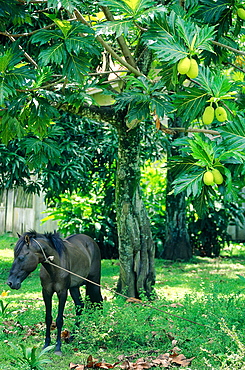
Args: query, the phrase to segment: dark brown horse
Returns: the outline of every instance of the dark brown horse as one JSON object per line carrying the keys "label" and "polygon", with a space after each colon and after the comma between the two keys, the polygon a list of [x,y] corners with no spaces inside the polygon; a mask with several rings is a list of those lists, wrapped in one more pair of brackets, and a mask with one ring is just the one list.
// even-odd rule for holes
{"label": "dark brown horse", "polygon": [[[39,263],[41,264],[40,275],[43,298],[46,309],[46,335],[44,348],[49,346],[51,341],[50,334],[50,329],[52,322],[52,296],[56,292],[59,300],[58,313],[56,320],[57,332],[57,338],[55,350],[56,354],[61,354],[61,332],[63,324],[63,314],[68,292],[68,289],[75,304],[77,314],[79,315],[84,305],[81,299],[79,287],[86,284],[86,294],[92,303],[98,303],[102,302],[100,287],[79,277],[69,273],[52,265],[54,264],[99,284],[101,275],[101,260],[99,247],[90,237],[83,234],[77,234],[70,236],[65,239],[61,239],[58,233],[53,233],[39,234],[34,231],[30,231],[20,236],[16,244],[14,252],[14,261],[10,271],[7,283],[12,289],[19,289],[23,281],[31,272],[35,270]],[[52,264],[48,264],[48,260],[52,260]]]}

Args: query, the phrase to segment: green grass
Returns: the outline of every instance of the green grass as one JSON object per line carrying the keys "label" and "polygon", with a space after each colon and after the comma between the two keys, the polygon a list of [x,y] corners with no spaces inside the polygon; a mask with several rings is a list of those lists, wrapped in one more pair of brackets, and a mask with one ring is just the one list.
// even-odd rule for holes
{"label": "green grass", "polygon": [[[120,355],[133,356],[135,362],[137,358],[163,354],[171,351],[174,345],[179,347],[179,352],[188,358],[195,357],[188,369],[245,369],[244,361],[245,325],[245,282],[237,276],[245,274],[245,252],[242,245],[219,258],[213,259],[196,257],[189,263],[156,260],[156,268],[157,276],[155,288],[158,298],[151,302],[146,302],[150,307],[126,302],[103,287],[104,307],[102,312],[84,312],[81,318],[80,329],[75,334],[73,343],[62,345],[63,356],[59,357],[50,352],[45,356],[52,360],[51,364],[42,365],[44,369],[69,369],[69,362],[84,364],[89,354],[98,360],[115,363]],[[11,359],[16,353],[8,343],[18,346],[22,343],[31,348],[36,345],[41,349],[45,333],[44,316],[44,308],[42,300],[38,269],[23,282],[20,291],[9,291],[8,296],[0,296],[3,306],[8,305],[0,315],[0,339],[1,369],[27,369],[15,364]],[[6,281],[13,257],[13,249],[16,239],[8,236],[0,237],[0,294],[9,290]],[[105,259],[102,263],[102,285],[112,289],[116,287],[119,271],[118,261]],[[66,307],[64,329],[70,330],[74,329],[74,308],[69,296]],[[55,296],[54,317],[57,310],[57,300]],[[55,331],[53,331],[53,343],[55,340]]]}

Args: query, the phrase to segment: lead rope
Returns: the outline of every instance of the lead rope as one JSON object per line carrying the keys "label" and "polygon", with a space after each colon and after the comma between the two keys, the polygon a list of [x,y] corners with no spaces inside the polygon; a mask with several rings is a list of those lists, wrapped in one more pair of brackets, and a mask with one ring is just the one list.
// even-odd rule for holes
{"label": "lead rope", "polygon": [[184,320],[193,324],[197,325],[217,331],[219,331],[219,330],[204,324],[199,323],[182,317],[178,315],[171,313],[168,312],[153,306],[145,303],[135,298],[131,297],[129,297],[110,288],[104,286],[100,284],[94,282],[86,278],[66,269],[58,265],[53,263],[54,256],[51,256],[47,257],[41,245],[37,240],[33,238],[32,240],[36,242],[36,243],[40,248],[43,254],[45,260],[44,263],[47,263],[55,267],[75,276],[95,285],[100,287],[122,297],[146,307],[153,309],[165,314],[179,319]]}

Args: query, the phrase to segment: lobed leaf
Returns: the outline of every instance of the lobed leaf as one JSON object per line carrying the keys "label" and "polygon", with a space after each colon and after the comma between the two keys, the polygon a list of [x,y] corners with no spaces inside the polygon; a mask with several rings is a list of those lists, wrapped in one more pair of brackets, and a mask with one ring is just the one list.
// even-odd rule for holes
{"label": "lobed leaf", "polygon": [[68,76],[70,79],[74,80],[74,78],[78,82],[82,81],[83,75],[86,75],[89,71],[90,66],[89,63],[87,56],[83,55],[78,55],[69,54],[63,67],[63,74]]}
{"label": "lobed leaf", "polygon": [[230,149],[230,150],[243,151],[245,150],[245,136],[244,117],[240,116],[239,118],[239,116],[231,122],[229,122],[224,126],[222,126],[217,129],[221,134],[224,139],[224,145]]}
{"label": "lobed leaf", "polygon": [[169,35],[165,34],[165,38],[158,38],[157,41],[153,42],[147,46],[151,49],[155,52],[160,61],[170,61],[174,63],[187,56],[188,54],[188,50],[180,41],[173,37]]}
{"label": "lobed leaf", "polygon": [[19,138],[23,136],[25,131],[21,124],[21,122],[16,118],[12,117],[7,113],[5,113],[2,117],[0,126],[1,138],[3,143],[6,144],[12,139],[18,137],[20,137]]}
{"label": "lobed leaf", "polygon": [[81,3],[79,0],[47,0],[47,4],[49,8],[57,8],[58,10],[62,8],[62,7],[67,10],[67,11],[71,13],[73,12],[75,7],[77,7],[82,4]]}
{"label": "lobed leaf", "polygon": [[182,192],[182,191],[186,191],[187,195],[188,196],[193,195],[194,197],[198,196],[201,192],[203,186],[203,182],[202,180],[204,171],[202,170],[204,169],[199,169],[194,172],[190,173],[185,173],[173,181],[174,192],[176,195]]}
{"label": "lobed leaf", "polygon": [[111,35],[115,34],[115,37],[120,37],[123,33],[126,37],[127,35],[129,30],[133,25],[133,21],[130,19],[125,18],[116,21],[104,22],[95,26],[96,31],[96,35],[104,34],[107,35]]}
{"label": "lobed leaf", "polygon": [[64,47],[64,46],[63,42],[60,42],[48,47],[47,49],[41,51],[39,55],[39,58],[43,66],[45,66],[50,63],[54,63],[58,65],[60,65],[66,61],[67,55],[67,53]]}
{"label": "lobed leaf", "polygon": [[7,82],[5,78],[0,78],[0,106],[3,106],[5,102],[5,99],[9,97],[14,96],[16,94],[16,90],[14,88],[10,87],[8,82]]}
{"label": "lobed leaf", "polygon": [[114,11],[133,16],[136,16],[142,13],[146,9],[148,9],[156,5],[156,2],[153,0],[102,0],[98,2],[100,3],[99,4],[103,6],[107,6],[113,11]]}
{"label": "lobed leaf", "polygon": [[57,29],[53,30],[48,30],[42,29],[44,30],[40,30],[33,35],[32,35],[30,39],[31,43],[38,43],[41,45],[42,45],[51,41],[52,40],[59,40],[62,38],[62,34],[60,30]]}
{"label": "lobed leaf", "polygon": [[81,36],[71,35],[64,41],[67,50],[70,54],[74,52],[77,56],[83,49],[83,52],[85,52],[96,55],[100,55],[99,49],[98,48],[95,44],[94,42],[94,38],[90,36]]}
{"label": "lobed leaf", "polygon": [[174,95],[173,103],[177,111],[178,116],[181,116],[188,126],[194,119],[195,119],[199,116],[209,96],[202,88],[197,87],[193,87],[191,88],[187,88],[183,91]]}

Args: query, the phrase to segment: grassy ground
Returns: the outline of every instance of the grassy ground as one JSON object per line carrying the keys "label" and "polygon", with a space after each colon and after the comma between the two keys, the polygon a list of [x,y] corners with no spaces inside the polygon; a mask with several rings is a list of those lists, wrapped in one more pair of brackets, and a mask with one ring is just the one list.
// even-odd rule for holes
{"label": "grassy ground", "polygon": [[[156,357],[162,354],[176,352],[188,358],[196,357],[186,369],[245,369],[244,361],[245,345],[245,282],[238,275],[245,276],[245,251],[242,245],[239,249],[235,249],[222,257],[214,259],[196,257],[189,263],[174,263],[162,260],[156,260],[157,279],[155,288],[158,298],[148,303],[151,307],[125,302],[121,297],[114,297],[110,291],[103,289],[104,305],[103,312],[86,312],[82,315],[79,332],[75,333],[74,342],[62,345],[63,356],[59,357],[50,352],[43,356],[48,358],[53,362],[43,365],[43,369],[69,369],[69,363],[84,364],[90,354],[99,361],[105,361],[112,364],[117,361],[119,356],[127,356],[131,362],[141,358]],[[42,348],[45,328],[44,321],[44,310],[39,279],[38,269],[26,279],[19,291],[11,291],[5,296],[7,289],[6,281],[13,257],[13,249],[16,239],[6,236],[0,238],[0,338],[1,370],[20,369],[31,369],[18,364],[14,357],[21,358],[17,351],[22,343],[25,348]],[[102,267],[102,286],[115,288],[119,271],[118,261],[104,260]],[[70,297],[66,305],[64,329],[71,331],[74,327],[74,309]],[[54,302],[54,313],[58,307]],[[17,349],[10,346],[17,346]]]}

